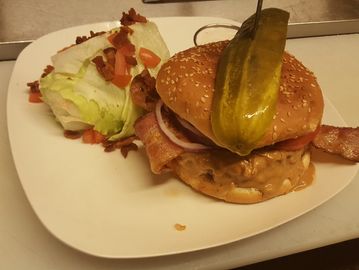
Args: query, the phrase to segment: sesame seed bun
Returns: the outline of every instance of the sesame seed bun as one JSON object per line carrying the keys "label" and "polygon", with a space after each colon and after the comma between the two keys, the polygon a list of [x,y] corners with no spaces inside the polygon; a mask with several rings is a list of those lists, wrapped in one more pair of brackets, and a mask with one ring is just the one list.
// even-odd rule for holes
{"label": "sesame seed bun", "polygon": [[[229,41],[221,41],[191,48],[176,54],[165,63],[158,74],[156,85],[158,93],[165,104],[178,115],[189,122],[206,136],[219,145],[212,131],[210,119],[217,63],[223,50],[227,45]],[[286,52],[283,56],[282,68],[278,102],[277,103],[276,113],[271,124],[263,137],[257,144],[255,148],[260,148],[281,141],[305,135],[316,130],[321,121],[323,112],[323,99],[321,90],[315,76],[299,61],[293,56]]]}

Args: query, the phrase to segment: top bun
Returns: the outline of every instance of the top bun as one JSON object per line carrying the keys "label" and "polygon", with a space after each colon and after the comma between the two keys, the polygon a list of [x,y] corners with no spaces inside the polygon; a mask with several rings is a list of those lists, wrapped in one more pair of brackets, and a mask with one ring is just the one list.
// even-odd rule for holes
{"label": "top bun", "polygon": [[[229,41],[221,41],[191,48],[176,54],[170,58],[168,62],[163,65],[157,76],[157,90],[163,102],[172,110],[182,118],[186,120],[194,126],[206,136],[219,145],[212,131],[210,119],[217,63],[223,50],[227,45]],[[323,98],[321,90],[315,77],[304,65],[293,56],[286,52],[283,55],[279,95],[276,107],[276,113],[271,124],[262,138],[257,144],[255,148],[258,148],[288,139],[295,138],[309,133],[314,131],[320,123],[323,112]]]}

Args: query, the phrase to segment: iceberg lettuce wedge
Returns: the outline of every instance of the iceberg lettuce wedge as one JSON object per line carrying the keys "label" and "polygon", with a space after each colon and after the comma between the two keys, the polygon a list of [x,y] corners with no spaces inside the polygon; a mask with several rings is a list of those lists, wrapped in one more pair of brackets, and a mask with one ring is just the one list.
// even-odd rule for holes
{"label": "iceberg lettuce wedge", "polygon": [[[143,113],[142,110],[133,104],[130,94],[130,84],[123,88],[118,87],[109,81],[106,81],[98,72],[95,64],[90,61],[98,55],[103,55],[103,50],[113,45],[107,40],[110,33],[119,29],[113,29],[112,31],[92,38],[80,44],[71,47],[58,53],[52,57],[52,62],[54,69],[50,74],[40,79],[40,89],[44,102],[49,105],[56,118],[65,130],[69,130],[78,131],[92,127],[104,135],[111,140],[115,140],[132,135],[134,132],[133,125],[136,119]],[[150,74],[155,77],[162,63],[166,61],[169,57],[169,52],[156,26],[153,22],[148,21],[147,23],[137,23],[129,27],[134,31],[129,37],[129,39],[136,49],[135,56],[137,60],[137,65],[131,68],[131,72],[132,78],[142,72],[145,68],[138,56],[139,50],[142,47],[149,49],[161,58],[161,63],[157,66],[149,70]]]}

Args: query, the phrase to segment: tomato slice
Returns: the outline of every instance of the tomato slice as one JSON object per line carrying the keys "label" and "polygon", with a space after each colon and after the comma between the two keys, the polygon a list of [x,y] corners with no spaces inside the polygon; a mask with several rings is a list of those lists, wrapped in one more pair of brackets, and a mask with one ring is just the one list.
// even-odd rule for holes
{"label": "tomato slice", "polygon": [[318,133],[320,129],[320,125],[319,124],[315,131],[308,134],[294,139],[290,139],[276,143],[275,146],[278,149],[288,151],[293,151],[298,150],[302,148],[308,144],[315,138]]}
{"label": "tomato slice", "polygon": [[139,51],[139,56],[141,60],[145,67],[149,68],[153,68],[157,66],[160,62],[161,61],[160,57],[155,54],[155,53],[148,49],[144,48],[141,47]]}
{"label": "tomato slice", "polygon": [[41,92],[30,92],[29,95],[29,102],[34,103],[39,103],[43,102],[41,98],[42,94],[41,96]]}

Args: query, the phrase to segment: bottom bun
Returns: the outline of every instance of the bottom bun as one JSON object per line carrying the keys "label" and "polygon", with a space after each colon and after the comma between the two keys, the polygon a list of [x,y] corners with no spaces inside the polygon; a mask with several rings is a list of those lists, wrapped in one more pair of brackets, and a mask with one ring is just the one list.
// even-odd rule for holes
{"label": "bottom bun", "polygon": [[171,162],[169,166],[178,177],[197,191],[207,195],[213,197],[229,202],[236,203],[254,203],[259,202],[303,188],[310,184],[313,180],[314,176],[314,167],[310,160],[310,152],[307,148],[295,151],[265,150],[261,150],[245,157],[241,157],[226,150],[218,149],[214,150],[194,153],[188,152],[182,154]]}

